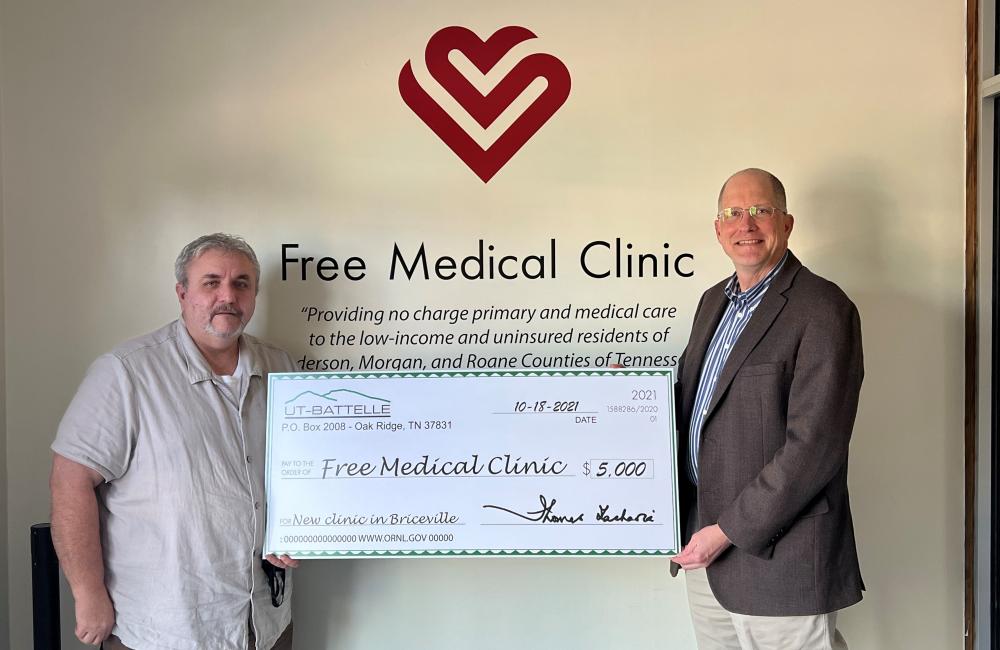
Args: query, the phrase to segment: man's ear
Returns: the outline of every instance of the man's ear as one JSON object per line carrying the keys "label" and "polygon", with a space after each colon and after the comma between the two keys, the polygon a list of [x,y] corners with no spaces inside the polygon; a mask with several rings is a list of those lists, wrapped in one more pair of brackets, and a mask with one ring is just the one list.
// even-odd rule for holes
{"label": "man's ear", "polygon": [[182,284],[178,282],[175,286],[175,291],[179,302],[183,302],[187,291],[186,287]]}

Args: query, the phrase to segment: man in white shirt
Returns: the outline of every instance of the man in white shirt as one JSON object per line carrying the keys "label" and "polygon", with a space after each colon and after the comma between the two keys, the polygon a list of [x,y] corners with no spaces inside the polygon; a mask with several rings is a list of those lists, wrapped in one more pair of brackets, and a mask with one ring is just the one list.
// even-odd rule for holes
{"label": "man in white shirt", "polygon": [[90,645],[104,644],[105,649],[242,650],[291,649],[290,579],[284,572],[298,563],[286,556],[261,558],[265,517],[263,485],[267,373],[295,370],[287,353],[243,333],[254,312],[260,269],[254,250],[241,238],[218,233],[197,238],[182,250],[174,267],[181,318],[154,332],[127,342],[94,361],[62,420],[55,442],[51,481],[53,541],[74,596],[77,638]]}

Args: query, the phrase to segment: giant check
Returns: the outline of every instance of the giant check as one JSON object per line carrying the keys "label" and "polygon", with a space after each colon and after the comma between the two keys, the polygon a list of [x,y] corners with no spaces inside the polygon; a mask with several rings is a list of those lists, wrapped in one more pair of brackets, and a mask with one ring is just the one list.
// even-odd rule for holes
{"label": "giant check", "polygon": [[265,553],[286,553],[294,558],[423,555],[674,555],[679,549],[673,386],[671,370],[620,370],[421,373],[283,373],[270,375],[266,479],[268,508]]}

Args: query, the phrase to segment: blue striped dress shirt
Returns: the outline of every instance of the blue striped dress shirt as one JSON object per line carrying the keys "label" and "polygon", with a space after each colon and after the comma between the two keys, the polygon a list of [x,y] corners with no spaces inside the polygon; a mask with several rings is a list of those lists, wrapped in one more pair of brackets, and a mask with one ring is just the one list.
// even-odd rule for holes
{"label": "blue striped dress shirt", "polygon": [[688,477],[694,485],[698,485],[698,456],[701,440],[701,433],[708,407],[711,401],[718,378],[733,347],[748,323],[753,313],[761,301],[771,282],[783,266],[788,256],[787,250],[779,263],[758,283],[746,291],[741,292],[735,273],[724,289],[729,302],[719,324],[707,349],[702,367],[689,429],[689,451],[687,467]]}

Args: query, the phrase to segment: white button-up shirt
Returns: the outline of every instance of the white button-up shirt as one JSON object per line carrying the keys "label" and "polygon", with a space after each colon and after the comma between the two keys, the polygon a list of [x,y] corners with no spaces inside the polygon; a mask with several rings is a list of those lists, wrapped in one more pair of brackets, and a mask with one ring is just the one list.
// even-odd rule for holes
{"label": "white button-up shirt", "polygon": [[287,353],[244,334],[240,340],[240,367],[246,374],[236,403],[223,394],[227,389],[213,373],[180,320],[128,342],[94,361],[65,414],[52,447],[54,452],[99,472],[107,482],[97,488],[106,583],[116,611],[115,633],[126,646],[144,649],[197,650],[241,650],[247,647],[248,621],[253,625],[259,648],[270,648],[290,621],[291,576],[286,580],[284,604],[274,608],[261,561],[264,526],[264,474],[267,373],[295,370]]}

